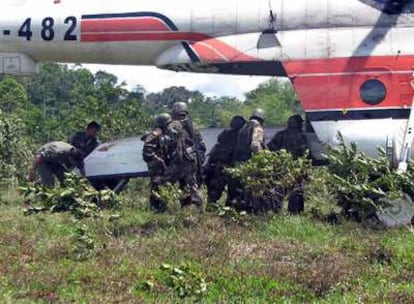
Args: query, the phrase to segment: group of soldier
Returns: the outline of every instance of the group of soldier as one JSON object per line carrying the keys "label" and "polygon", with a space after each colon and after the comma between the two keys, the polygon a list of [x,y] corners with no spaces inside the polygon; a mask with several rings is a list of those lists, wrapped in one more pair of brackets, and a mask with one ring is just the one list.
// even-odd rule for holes
{"label": "group of soldier", "polygon": [[[227,187],[227,205],[236,207],[243,198],[243,186],[240,181],[230,177],[227,173],[226,168],[236,166],[249,160],[254,154],[266,149],[273,151],[284,149],[291,153],[296,157],[303,156],[307,148],[307,140],[302,130],[303,120],[298,114],[289,118],[287,128],[277,133],[270,142],[266,144],[263,126],[265,121],[263,109],[255,109],[247,121],[238,115],[232,118],[228,129],[223,130],[218,136],[217,141],[206,159],[206,146],[199,130],[193,123],[189,115],[188,104],[184,102],[175,102],[170,113],[162,113],[155,118],[155,128],[141,138],[144,142],[142,154],[149,170],[151,188],[149,201],[151,209],[162,212],[168,207],[159,194],[160,187],[168,183],[178,185],[184,195],[181,200],[181,206],[195,205],[201,209],[202,205],[202,197],[200,193],[200,187],[202,183],[206,183],[208,195],[207,199],[208,203],[217,203]],[[77,167],[81,175],[85,176],[84,165],[84,160],[99,144],[97,137],[101,127],[97,122],[91,121],[87,126],[85,131],[75,133],[67,142],[59,141],[50,142],[41,147],[36,153],[33,164],[29,171],[29,180],[34,181],[37,174],[40,178],[40,182],[47,187],[53,187],[56,178],[62,185],[65,173]],[[298,186],[299,190],[290,195],[288,208],[293,214],[303,211],[303,196]]]}
{"label": "group of soldier", "polygon": [[33,182],[36,178],[36,174],[40,179],[41,184],[50,188],[55,185],[55,178],[62,184],[63,184],[65,172],[69,172],[76,167],[78,168],[82,176],[85,176],[84,165],[84,160],[99,144],[97,137],[101,127],[96,121],[91,121],[87,126],[85,131],[81,131],[76,133],[69,138],[68,142],[58,141],[50,142],[44,145],[35,153],[35,157],[32,165],[29,171],[28,179]]}
{"label": "group of soldier", "polygon": [[[300,115],[294,115],[289,118],[287,128],[277,133],[270,142],[266,145],[264,130],[265,114],[262,109],[255,109],[247,121],[241,116],[234,116],[231,120],[229,128],[224,130],[218,135],[217,142],[209,154],[206,162],[206,148],[199,130],[193,123],[189,116],[188,105],[184,102],[177,102],[172,105],[171,113],[162,113],[155,118],[155,127],[153,131],[143,136],[144,145],[143,150],[143,159],[147,164],[151,179],[150,207],[156,211],[164,211],[167,207],[158,194],[159,187],[168,183],[177,184],[185,194],[180,202],[182,206],[193,204],[202,207],[202,199],[199,188],[204,181],[208,191],[208,203],[216,203],[221,197],[227,186],[227,206],[237,206],[239,201],[243,199],[243,185],[227,174],[226,168],[236,166],[249,160],[254,154],[267,149],[274,151],[285,149],[296,157],[304,156],[307,146],[306,137],[302,130],[303,121]],[[289,197],[289,212],[296,213],[303,211],[303,196],[298,186],[298,190]]]}

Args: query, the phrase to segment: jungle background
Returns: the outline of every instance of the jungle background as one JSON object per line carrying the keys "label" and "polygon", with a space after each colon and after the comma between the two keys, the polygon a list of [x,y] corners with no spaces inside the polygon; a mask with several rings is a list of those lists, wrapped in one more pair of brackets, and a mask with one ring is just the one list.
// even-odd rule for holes
{"label": "jungle background", "polygon": [[[170,200],[169,211],[163,214],[155,214],[148,209],[148,180],[134,180],[120,197],[114,198],[107,193],[99,195],[76,179],[71,181],[71,187],[47,194],[50,200],[76,199],[79,208],[68,213],[39,212],[26,217],[27,203],[22,188],[34,151],[43,144],[52,140],[66,140],[72,133],[83,129],[88,121],[97,120],[104,126],[99,139],[106,140],[140,134],[150,128],[154,114],[167,111],[175,101],[189,100],[191,115],[199,127],[226,127],[233,114],[241,114],[247,117],[253,108],[260,107],[266,111],[266,125],[283,126],[290,115],[302,111],[290,84],[273,78],[247,93],[244,101],[231,97],[208,97],[197,91],[190,91],[183,87],[172,87],[159,92],[147,92],[140,85],[131,90],[114,75],[101,71],[94,74],[80,65],[71,66],[47,63],[40,66],[39,74],[29,77],[3,77],[0,81],[0,251],[0,303],[312,303],[414,303],[414,232],[411,226],[391,230],[364,222],[340,220],[334,224],[324,216],[338,209],[337,197],[328,190],[329,178],[323,169],[315,173],[306,188],[306,212],[300,216],[288,216],[283,210],[280,214],[248,215],[220,206],[205,214],[193,209],[181,209],[177,201],[178,193],[172,188],[164,195]],[[376,162],[368,162],[354,153],[342,162],[347,172],[358,167],[368,172]],[[117,208],[100,211],[90,209],[89,199],[95,195],[116,201]],[[358,171],[355,177],[366,176]],[[359,166],[353,166],[355,158]]]}

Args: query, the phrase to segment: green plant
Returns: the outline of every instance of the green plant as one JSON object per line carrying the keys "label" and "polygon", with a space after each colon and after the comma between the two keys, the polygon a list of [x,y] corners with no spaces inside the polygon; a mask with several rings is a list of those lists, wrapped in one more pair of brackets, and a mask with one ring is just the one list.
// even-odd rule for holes
{"label": "green plant", "polygon": [[8,186],[14,187],[17,186],[18,182],[24,180],[26,169],[32,157],[28,148],[30,147],[29,142],[25,134],[25,127],[23,121],[17,116],[5,113],[0,110],[0,181]]}
{"label": "green plant", "polygon": [[86,179],[74,174],[67,174],[65,180],[64,186],[53,188],[48,188],[38,185],[23,187],[21,189],[27,203],[32,206],[25,211],[25,215],[29,215],[44,211],[59,212],[69,212],[77,219],[92,217],[99,217],[101,210],[106,208],[113,209],[120,207],[121,202],[118,196],[113,192],[109,190],[96,191],[89,183]]}
{"label": "green plant", "polygon": [[166,183],[167,184],[161,186],[155,191],[153,191],[153,193],[157,199],[158,199],[162,202],[167,206],[175,205],[179,205],[180,204],[180,200],[184,197],[184,193],[176,184]]}
{"label": "green plant", "polygon": [[404,192],[410,195],[414,195],[414,172],[412,168],[404,173],[398,172],[391,167],[388,157],[383,149],[378,148],[378,157],[372,158],[359,151],[355,143],[347,144],[343,142],[338,148],[332,148],[327,155],[329,162],[328,170],[330,175],[326,178],[329,188],[335,195],[338,203],[347,215],[354,215],[358,218],[364,218],[371,215],[382,208],[387,207],[388,203],[382,198],[400,198]]}
{"label": "green plant", "polygon": [[181,298],[191,298],[195,300],[201,300],[203,296],[207,294],[207,285],[206,280],[202,273],[196,270],[190,265],[186,263],[182,263],[179,267],[169,264],[163,263],[160,268],[163,274],[164,282],[168,287],[172,288],[177,295]]}
{"label": "green plant", "polygon": [[224,219],[226,222],[231,223],[235,223],[245,225],[247,225],[247,221],[249,218],[248,214],[244,211],[239,212],[233,208],[229,206],[227,206],[220,204],[213,204],[212,209],[213,207],[213,212],[218,216]]}
{"label": "green plant", "polygon": [[281,202],[285,196],[300,188],[302,181],[307,178],[311,171],[311,165],[310,160],[306,156],[296,159],[288,151],[282,150],[277,152],[263,151],[254,155],[250,160],[240,165],[233,168],[228,168],[227,171],[231,177],[240,181],[243,187],[244,204],[250,205],[251,209],[258,211],[264,211],[271,210],[278,211],[281,207]]}
{"label": "green plant", "polygon": [[74,227],[72,234],[73,252],[75,255],[77,260],[84,260],[91,257],[95,253],[96,245],[96,238],[91,232],[87,225],[77,222]]}

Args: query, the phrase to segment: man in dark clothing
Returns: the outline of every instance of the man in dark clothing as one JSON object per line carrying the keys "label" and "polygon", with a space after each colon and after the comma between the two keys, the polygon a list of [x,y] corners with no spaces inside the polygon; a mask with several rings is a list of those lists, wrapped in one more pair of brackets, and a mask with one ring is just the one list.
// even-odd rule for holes
{"label": "man in dark clothing", "polygon": [[151,181],[150,207],[157,211],[164,211],[166,208],[166,204],[158,199],[155,193],[163,183],[163,177],[167,168],[171,161],[170,157],[172,153],[168,150],[169,146],[168,134],[168,129],[172,121],[171,117],[168,113],[164,113],[157,116],[155,120],[156,128],[151,132],[143,136],[142,139],[144,141],[143,154],[143,159],[147,164],[150,175]]}
{"label": "man in dark clothing", "polygon": [[33,182],[36,178],[36,172],[39,176],[41,182],[44,186],[52,188],[55,183],[55,176],[63,185],[65,172],[70,172],[74,167],[78,167],[82,175],[85,175],[82,155],[81,151],[77,149],[73,146],[64,142],[57,141],[44,144],[37,152],[32,167],[29,171],[29,181]]}
{"label": "man in dark clothing", "polygon": [[95,121],[91,121],[87,126],[86,131],[77,132],[69,139],[69,143],[81,151],[83,158],[86,158],[99,144],[97,136],[102,127]]}
{"label": "man in dark clothing", "polygon": [[173,183],[178,182],[181,189],[189,194],[180,201],[182,206],[191,204],[195,204],[200,207],[202,206],[202,198],[199,189],[200,180],[202,175],[201,168],[205,158],[206,147],[202,138],[201,133],[188,116],[188,105],[184,102],[177,102],[173,104],[171,114],[173,121],[170,126],[168,135],[171,139],[172,145],[169,151],[173,151],[171,157],[171,163],[166,170],[165,175],[166,180]]}
{"label": "man in dark clothing", "polygon": [[293,115],[288,119],[287,128],[277,133],[268,144],[268,148],[272,151],[276,151],[284,149],[292,154],[296,158],[303,156],[308,148],[306,136],[302,129],[303,125],[303,120],[300,115]]}
{"label": "man in dark clothing", "polygon": [[[268,144],[268,148],[272,151],[276,151],[284,149],[292,154],[294,158],[298,158],[305,155],[305,153],[308,148],[307,140],[305,135],[302,129],[303,125],[303,120],[300,115],[292,115],[288,120],[288,125],[286,129],[278,132]],[[293,190],[289,197],[288,211],[293,214],[301,213],[304,209],[303,186],[303,180],[297,184],[296,189]]]}
{"label": "man in dark clothing", "polygon": [[228,182],[228,178],[224,169],[232,164],[231,163],[239,132],[246,122],[244,118],[240,116],[234,116],[231,121],[229,129],[225,129],[218,135],[216,144],[212,149],[209,155],[208,162],[204,168],[204,179],[208,192],[208,203],[216,203],[220,198]]}
{"label": "man in dark clothing", "polygon": [[[238,134],[236,145],[232,157],[232,165],[238,165],[249,160],[254,154],[266,149],[263,125],[265,120],[264,118],[265,114],[262,109],[258,108],[253,111],[249,119],[241,129]],[[229,178],[228,183],[228,196],[227,203],[235,208],[239,210],[248,210],[247,205],[253,203],[247,201],[250,200],[249,195],[245,190],[244,185],[237,179],[233,178]]]}
{"label": "man in dark clothing", "polygon": [[237,164],[237,163],[244,162],[250,159],[253,154],[263,150],[266,148],[265,142],[263,125],[264,123],[264,111],[259,108],[254,110],[249,120],[242,128],[239,132],[235,149],[233,155],[232,161]]}

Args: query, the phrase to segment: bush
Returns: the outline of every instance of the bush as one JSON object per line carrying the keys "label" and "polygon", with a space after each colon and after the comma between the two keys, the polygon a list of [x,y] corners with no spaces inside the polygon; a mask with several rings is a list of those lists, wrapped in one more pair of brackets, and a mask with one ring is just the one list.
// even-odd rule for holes
{"label": "bush", "polygon": [[30,151],[30,146],[28,138],[25,135],[25,127],[23,121],[13,115],[4,113],[0,109],[0,182],[5,183],[9,186],[16,186],[21,181],[25,179],[27,170],[28,167],[32,158]]}
{"label": "bush", "polygon": [[100,216],[100,210],[107,208],[113,209],[118,208],[121,204],[118,196],[113,192],[109,190],[96,191],[87,180],[76,175],[72,174],[66,174],[65,183],[64,187],[48,188],[37,185],[21,188],[27,203],[31,205],[36,205],[29,208],[25,211],[25,215],[30,215],[35,213],[48,211],[53,212],[69,212],[77,219]]}
{"label": "bush", "polygon": [[277,152],[263,151],[254,155],[250,160],[236,167],[227,169],[232,178],[240,181],[243,189],[243,203],[247,209],[252,209],[255,211],[279,210],[281,206],[281,202],[285,196],[301,188],[302,182],[309,175],[311,167],[311,162],[306,156],[296,159],[288,151],[282,150]]}
{"label": "bush", "polygon": [[396,199],[402,197],[404,193],[414,196],[414,171],[412,167],[405,173],[400,173],[391,167],[390,163],[384,150],[378,147],[378,158],[370,158],[363,153],[359,152],[355,143],[348,145],[343,143],[337,148],[332,148],[327,157],[329,161],[328,171],[330,175],[327,180],[329,187],[336,197],[339,204],[347,216],[354,216],[359,219],[368,217],[385,207],[389,206],[384,198]]}

